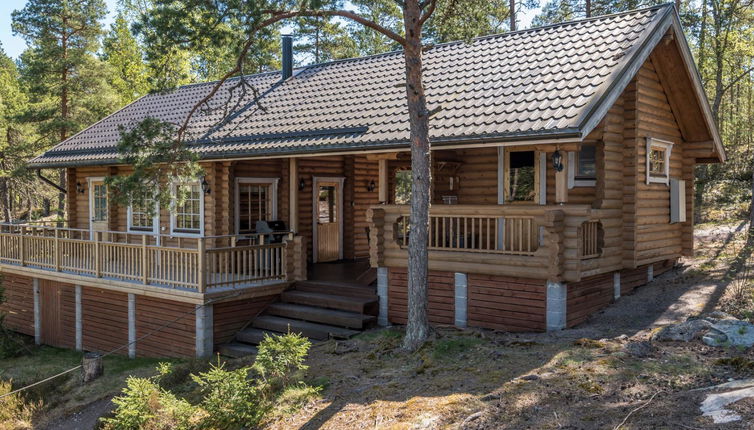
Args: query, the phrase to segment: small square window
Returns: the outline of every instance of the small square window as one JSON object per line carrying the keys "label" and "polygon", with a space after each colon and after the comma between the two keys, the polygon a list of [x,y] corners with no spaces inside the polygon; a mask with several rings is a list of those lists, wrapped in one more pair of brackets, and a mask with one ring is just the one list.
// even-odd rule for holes
{"label": "small square window", "polygon": [[669,169],[670,159],[673,143],[653,138],[647,138],[646,153],[646,184],[655,183],[669,184],[670,174]]}

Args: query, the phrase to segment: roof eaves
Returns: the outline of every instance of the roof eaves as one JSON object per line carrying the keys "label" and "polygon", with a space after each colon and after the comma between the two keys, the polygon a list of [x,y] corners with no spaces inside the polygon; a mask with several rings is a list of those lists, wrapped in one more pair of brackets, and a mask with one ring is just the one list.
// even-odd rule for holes
{"label": "roof eaves", "polygon": [[624,56],[622,61],[617,65],[615,74],[603,83],[594,95],[593,99],[582,118],[578,127],[583,139],[594,130],[617,100],[642,66],[649,56],[654,48],[660,41],[673,22],[674,10],[673,3],[658,6],[660,16],[654,18],[650,28],[644,34],[643,38],[630,48],[631,52]]}

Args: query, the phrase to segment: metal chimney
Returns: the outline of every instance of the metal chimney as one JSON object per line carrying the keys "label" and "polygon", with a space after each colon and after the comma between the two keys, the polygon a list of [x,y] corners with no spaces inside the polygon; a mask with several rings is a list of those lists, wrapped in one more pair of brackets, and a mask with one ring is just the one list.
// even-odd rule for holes
{"label": "metal chimney", "polygon": [[286,80],[292,76],[293,68],[293,57],[292,36],[288,35],[282,35],[282,80]]}

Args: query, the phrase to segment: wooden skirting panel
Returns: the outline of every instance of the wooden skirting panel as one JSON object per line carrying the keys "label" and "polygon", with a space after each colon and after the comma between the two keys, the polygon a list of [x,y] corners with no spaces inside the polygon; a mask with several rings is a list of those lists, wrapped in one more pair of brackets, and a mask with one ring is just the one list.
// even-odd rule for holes
{"label": "wooden skirting panel", "polygon": [[648,279],[647,266],[640,266],[634,269],[625,269],[620,272],[621,284],[621,296],[631,294],[635,288],[646,284]]}
{"label": "wooden skirting panel", "polygon": [[589,315],[607,306],[612,302],[614,295],[614,287],[613,274],[609,273],[588,278],[578,282],[570,283],[567,286],[567,326],[572,327],[585,321]]}
{"label": "wooden skirting panel", "polygon": [[213,333],[215,345],[224,343],[232,340],[236,333],[257,316],[271,303],[278,299],[279,295],[271,295],[255,298],[217,303],[213,305]]}
{"label": "wooden skirting panel", "polygon": [[518,332],[529,331],[545,331],[546,286],[544,281],[540,280],[468,274],[468,326]]}
{"label": "wooden skirting panel", "polygon": [[137,356],[156,357],[193,357],[195,353],[195,305],[160,299],[143,296],[136,296],[136,337],[139,338],[158,329],[169,322],[169,326],[140,341],[136,345]]}
{"label": "wooden skirting panel", "polygon": [[653,276],[656,277],[671,270],[675,264],[675,260],[666,260],[658,262],[653,264]]}
{"label": "wooden skirting panel", "polygon": [[[128,343],[128,294],[101,289],[87,287],[82,289],[82,329],[83,349],[87,351],[108,352]],[[117,352],[121,355],[125,355],[129,351],[126,347]]]}
{"label": "wooden skirting panel", "polygon": [[32,278],[17,275],[3,274],[1,278],[2,282],[3,294],[5,302],[0,305],[0,311],[4,316],[4,323],[7,328],[30,336],[34,336],[34,304]]}
{"label": "wooden skirting panel", "polygon": [[[430,271],[429,276],[428,305],[428,316],[430,323],[440,325],[452,325],[454,321],[454,273],[446,272]],[[407,272],[405,268],[390,268],[388,272],[389,276],[388,289],[388,316],[390,323],[405,324],[407,320],[408,290],[408,283]]]}
{"label": "wooden skirting panel", "polygon": [[40,280],[40,305],[41,327],[41,343],[48,345],[65,348],[75,348],[75,288],[73,284],[59,283],[46,280]]}

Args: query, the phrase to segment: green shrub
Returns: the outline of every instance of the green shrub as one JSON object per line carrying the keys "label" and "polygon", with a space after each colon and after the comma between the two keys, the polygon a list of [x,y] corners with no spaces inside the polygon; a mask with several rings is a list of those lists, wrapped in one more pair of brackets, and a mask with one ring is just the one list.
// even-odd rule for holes
{"label": "green shrub", "polygon": [[209,371],[196,375],[192,375],[192,379],[198,384],[204,396],[201,403],[206,415],[202,423],[204,428],[220,428],[225,429],[250,427],[257,424],[262,415],[261,401],[257,392],[257,388],[249,378],[250,367],[244,367],[234,370],[226,370],[223,363],[216,365],[212,365]]}
{"label": "green shrub", "polygon": [[283,387],[288,386],[293,375],[300,371],[305,371],[308,367],[304,363],[310,347],[311,343],[308,339],[298,334],[292,333],[279,336],[265,336],[258,349],[258,354],[255,361],[254,367],[266,381],[272,384],[278,384]]}
{"label": "green shrub", "polygon": [[[33,428],[32,423],[33,414],[41,407],[41,402],[35,403],[26,401],[20,393],[8,396],[0,399],[0,430],[30,429]],[[12,382],[0,381],[0,395],[4,395],[12,391]]]}

